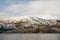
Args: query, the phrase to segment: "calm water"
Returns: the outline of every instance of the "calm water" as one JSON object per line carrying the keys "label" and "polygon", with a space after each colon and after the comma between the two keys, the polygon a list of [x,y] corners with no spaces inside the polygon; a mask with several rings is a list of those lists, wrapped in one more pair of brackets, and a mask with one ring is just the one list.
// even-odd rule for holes
{"label": "calm water", "polygon": [[0,40],[60,40],[60,34],[0,34]]}

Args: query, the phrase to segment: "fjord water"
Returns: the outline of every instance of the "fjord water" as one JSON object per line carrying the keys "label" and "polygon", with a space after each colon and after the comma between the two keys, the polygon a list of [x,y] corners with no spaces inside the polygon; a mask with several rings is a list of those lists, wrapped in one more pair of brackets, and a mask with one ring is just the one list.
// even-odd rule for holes
{"label": "fjord water", "polygon": [[60,34],[0,34],[0,40],[60,40]]}

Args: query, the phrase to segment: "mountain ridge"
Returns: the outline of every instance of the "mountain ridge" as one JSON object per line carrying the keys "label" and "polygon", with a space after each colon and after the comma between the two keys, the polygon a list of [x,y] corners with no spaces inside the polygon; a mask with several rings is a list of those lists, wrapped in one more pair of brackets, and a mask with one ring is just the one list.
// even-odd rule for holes
{"label": "mountain ridge", "polygon": [[30,23],[33,24],[31,23],[35,24],[34,23],[38,24],[49,25],[54,25],[58,22],[56,20],[58,19],[53,19],[49,18],[51,19],[46,19],[39,17],[35,16],[37,17],[26,16],[22,16],[20,17],[12,17],[3,19],[4,22],[6,23],[10,22],[8,23],[12,23],[23,22],[27,23],[27,21],[30,25]]}

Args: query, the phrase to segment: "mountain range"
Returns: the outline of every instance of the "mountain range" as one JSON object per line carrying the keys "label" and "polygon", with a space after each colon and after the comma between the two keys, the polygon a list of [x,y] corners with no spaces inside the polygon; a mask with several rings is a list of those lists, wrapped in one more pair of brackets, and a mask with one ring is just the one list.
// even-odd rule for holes
{"label": "mountain range", "polygon": [[9,23],[7,22],[11,23],[15,23],[19,21],[27,22],[27,21],[31,23],[44,23],[42,24],[47,23],[49,23],[47,24],[51,23],[55,24],[57,22],[55,21],[60,19],[56,17],[36,17],[26,16],[22,16],[20,17],[15,17],[5,18],[0,21],[4,21],[5,23]]}
{"label": "mountain range", "polygon": [[19,17],[15,17],[5,18],[0,20],[0,30],[5,30],[0,32],[54,32],[52,33],[56,32],[60,32],[60,22],[59,18],[55,17],[42,17],[34,16],[36,17],[27,16],[23,16]]}

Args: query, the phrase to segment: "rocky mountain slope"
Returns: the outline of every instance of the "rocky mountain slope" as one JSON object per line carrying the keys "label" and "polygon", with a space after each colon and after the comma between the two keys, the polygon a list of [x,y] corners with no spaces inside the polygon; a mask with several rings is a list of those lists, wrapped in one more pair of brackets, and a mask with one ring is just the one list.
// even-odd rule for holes
{"label": "rocky mountain slope", "polygon": [[[0,28],[1,32],[24,32],[22,33],[26,32],[27,33],[32,32],[30,33],[35,32],[50,33],[55,33],[53,32],[59,33],[60,31],[60,19],[59,21],[57,17],[56,19],[53,17],[48,18],[50,17],[47,18],[43,17],[32,17],[26,16],[22,16],[20,17],[14,17],[6,18],[2,20],[0,20]],[[2,31],[3,30],[5,31]]]}

